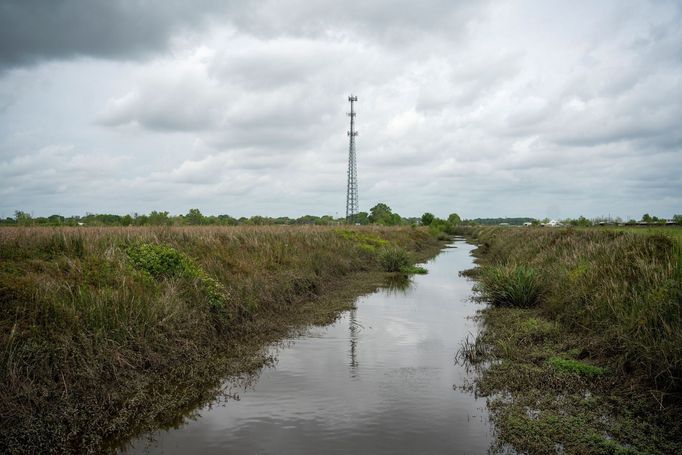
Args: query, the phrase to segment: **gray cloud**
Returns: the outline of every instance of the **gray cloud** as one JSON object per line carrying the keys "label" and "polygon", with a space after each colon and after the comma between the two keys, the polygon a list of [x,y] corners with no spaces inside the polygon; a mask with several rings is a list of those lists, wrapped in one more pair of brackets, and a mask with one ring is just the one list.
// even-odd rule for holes
{"label": "gray cloud", "polygon": [[682,166],[682,34],[680,4],[675,2],[541,2],[472,3],[468,2],[316,2],[275,0],[262,2],[142,2],[54,2],[43,7],[31,2],[0,2],[0,66],[15,68],[0,75],[0,216],[21,208],[47,214],[55,212],[172,210],[175,214],[196,206],[209,213],[290,215],[336,213],[344,209],[347,94],[358,94],[360,199],[363,211],[383,200],[403,214],[460,212],[469,217],[492,215],[568,216],[617,214],[635,217],[646,211],[666,216],[682,211],[682,186],[675,174]]}
{"label": "gray cloud", "polygon": [[[299,0],[281,1],[243,1],[200,0],[191,2],[179,0],[140,1],[130,0],[56,0],[47,2],[40,0],[3,0],[0,4],[0,69],[31,64],[45,60],[71,58],[80,56],[123,59],[139,58],[168,49],[172,39],[180,32],[192,34],[203,27],[229,25],[249,34],[265,36],[293,35],[316,36],[332,33],[369,35],[386,43],[405,45],[437,29],[450,33],[460,33],[460,26],[480,13],[480,8],[467,3],[442,0],[432,2],[390,1],[365,2],[359,1],[342,3],[330,0],[311,3]],[[248,58],[242,64],[248,66]]]}
{"label": "gray cloud", "polygon": [[0,4],[0,65],[11,66],[30,64],[47,59],[59,59],[86,56],[108,58],[139,58],[152,52],[166,49],[170,39],[178,31],[195,29],[205,24],[212,14],[225,12],[227,3],[215,0],[203,0],[188,2],[177,0],[166,0],[162,2],[126,0],[55,0],[51,1],[35,0],[3,0]]}

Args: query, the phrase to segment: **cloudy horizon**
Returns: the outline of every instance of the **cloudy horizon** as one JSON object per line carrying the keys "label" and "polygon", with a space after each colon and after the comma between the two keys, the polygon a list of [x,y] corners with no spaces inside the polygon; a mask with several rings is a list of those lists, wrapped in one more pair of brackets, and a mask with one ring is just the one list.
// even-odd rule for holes
{"label": "cloudy horizon", "polygon": [[300,216],[306,214],[342,216],[345,211],[348,94],[357,95],[359,209],[363,211],[382,201],[404,216],[418,216],[427,211],[443,217],[455,211],[465,218],[519,216],[546,218],[614,216],[639,219],[644,212],[667,218],[682,212],[682,3],[675,1],[550,1],[472,2],[437,0],[421,2],[243,1],[77,1],[0,0],[0,218],[21,210],[40,216],[168,211],[176,215],[196,206],[205,214]]}

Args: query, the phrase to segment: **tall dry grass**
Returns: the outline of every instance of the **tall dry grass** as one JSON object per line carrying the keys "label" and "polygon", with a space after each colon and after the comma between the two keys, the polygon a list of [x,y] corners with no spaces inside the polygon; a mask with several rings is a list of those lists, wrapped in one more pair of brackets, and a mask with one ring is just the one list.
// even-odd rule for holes
{"label": "tall dry grass", "polygon": [[199,365],[206,367],[206,356],[240,347],[233,340],[267,340],[266,332],[273,332],[300,303],[323,294],[351,274],[381,270],[381,255],[385,248],[402,248],[414,256],[434,251],[438,244],[425,230],[408,228],[362,227],[345,228],[264,226],[254,227],[0,228],[0,374],[3,386],[0,390],[0,453],[19,451],[52,452],[101,450],[107,441],[121,437],[146,415],[168,413],[172,405],[159,399],[158,380],[172,378],[164,393],[185,400],[192,383],[204,380]]}
{"label": "tall dry grass", "polygon": [[682,248],[679,240],[662,234],[645,235],[597,229],[588,230],[527,228],[474,228],[469,230],[480,242],[482,259],[481,286],[483,293],[504,293],[498,288],[511,289],[514,280],[500,280],[498,271],[504,269],[532,270],[534,277],[533,301],[539,291],[537,303],[544,313],[565,325],[598,341],[601,351],[595,354],[604,357],[620,371],[642,374],[659,390],[679,397],[682,390]]}

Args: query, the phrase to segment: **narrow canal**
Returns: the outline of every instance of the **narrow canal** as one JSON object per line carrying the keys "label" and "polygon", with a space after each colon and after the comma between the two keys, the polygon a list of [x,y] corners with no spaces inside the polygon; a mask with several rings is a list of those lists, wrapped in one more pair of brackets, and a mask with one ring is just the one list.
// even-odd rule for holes
{"label": "narrow canal", "polygon": [[159,431],[136,440],[126,449],[129,454],[146,453],[180,454],[193,453],[267,454],[290,453],[447,453],[470,454],[486,453],[492,438],[485,402],[458,388],[470,378],[464,367],[455,364],[455,355],[466,335],[477,332],[477,323],[471,318],[479,307],[471,301],[472,283],[457,273],[472,267],[471,245],[459,239],[426,265],[429,274],[414,277],[408,286],[391,286],[359,298],[355,309],[345,313],[332,325],[313,328],[304,335],[276,348],[277,364],[263,370],[253,385],[239,392],[239,400],[231,400],[199,410],[197,418],[176,429]]}

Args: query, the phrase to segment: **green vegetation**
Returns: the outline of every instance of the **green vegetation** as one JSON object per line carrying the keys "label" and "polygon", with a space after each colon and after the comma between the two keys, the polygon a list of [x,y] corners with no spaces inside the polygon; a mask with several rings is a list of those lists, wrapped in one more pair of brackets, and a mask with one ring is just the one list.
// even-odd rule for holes
{"label": "green vegetation", "polygon": [[236,226],[240,225],[253,226],[276,225],[367,225],[371,224],[388,226],[431,225],[433,221],[436,230],[446,231],[462,223],[459,215],[453,213],[445,220],[441,220],[430,214],[424,219],[416,217],[403,217],[396,213],[385,203],[378,203],[367,212],[360,212],[354,219],[336,218],[329,215],[320,216],[306,215],[298,218],[257,216],[236,218],[223,214],[215,216],[204,216],[199,209],[193,208],[189,210],[187,214],[174,216],[165,211],[152,211],[149,215],[135,213],[131,215],[99,214],[87,214],[83,216],[73,216],[67,217],[55,214],[48,217],[34,217],[23,211],[16,211],[14,217],[0,219],[0,226],[157,226]]}
{"label": "green vegetation", "polygon": [[212,311],[224,316],[227,292],[222,284],[217,280],[211,277],[191,259],[170,246],[150,243],[132,243],[125,250],[133,266],[151,277],[157,279],[177,277],[196,282],[198,288],[204,292]]}
{"label": "green vegetation", "polygon": [[535,306],[540,298],[541,292],[541,285],[538,274],[535,269],[521,265],[511,264],[487,266],[480,276],[480,284],[476,287],[485,300],[496,306],[528,307]]}
{"label": "green vegetation", "polygon": [[464,220],[464,223],[470,225],[498,225],[502,223],[506,223],[510,225],[523,225],[523,223],[537,221],[533,218],[523,217],[517,217],[515,218],[477,218],[468,220]]}
{"label": "green vegetation", "polygon": [[[213,225],[226,226],[249,225],[333,225],[342,223],[346,220],[336,219],[329,215],[321,216],[306,215],[298,218],[280,217],[275,218],[271,217],[258,216],[235,218],[225,214],[214,216],[204,216],[198,208],[191,208],[188,213],[174,216],[165,211],[153,211],[148,214],[140,214],[136,213],[123,215],[109,214],[93,214],[89,213],[84,216],[64,216],[55,214],[47,217],[34,217],[24,211],[16,211],[13,218],[0,219],[0,225],[11,226],[186,226]],[[366,221],[366,212],[363,217]]]}
{"label": "green vegetation", "polygon": [[548,363],[556,369],[560,371],[586,376],[597,376],[605,374],[606,370],[603,368],[587,364],[578,360],[561,358],[562,357],[550,357]]}
{"label": "green vegetation", "polygon": [[[480,279],[478,286],[482,297],[491,298],[494,304],[483,311],[484,330],[476,339],[465,344],[459,358],[473,364],[484,365],[474,387],[489,398],[489,405],[499,438],[499,447],[510,446],[521,453],[538,454],[560,452],[581,454],[644,453],[682,453],[682,248],[678,237],[660,234],[668,228],[646,235],[624,232],[619,228],[547,229],[489,228],[459,228],[478,240],[478,272],[469,275]],[[532,286],[520,285],[532,274]],[[497,295],[503,295],[502,303],[493,301]],[[528,300],[518,296],[528,291]]]}
{"label": "green vegetation", "polygon": [[603,342],[603,351],[609,353],[618,368],[635,369],[648,377],[656,388],[667,393],[679,393],[682,389],[682,284],[681,243],[672,237],[663,235],[637,235],[608,230],[482,228],[476,231],[484,260],[481,273],[484,296],[492,281],[488,277],[506,276],[498,270],[515,270],[515,264],[522,264],[526,271],[532,271],[534,285],[529,288],[529,297],[537,300],[537,287],[541,295],[538,302],[545,315],[571,328],[600,338]]}
{"label": "green vegetation", "polygon": [[258,369],[266,360],[261,347],[287,335],[292,329],[312,323],[328,322],[351,304],[357,293],[373,289],[386,278],[385,264],[392,261],[407,266],[436,254],[441,244],[424,228],[351,227],[342,229],[319,226],[280,227],[197,227],[117,228],[5,228],[0,231],[0,370],[3,386],[0,390],[0,453],[33,452],[77,453],[105,451],[133,433],[176,420],[179,413],[208,401],[218,392],[221,378]]}
{"label": "green vegetation", "polygon": [[406,274],[410,275],[413,274],[427,274],[428,270],[425,268],[421,266],[411,265],[404,267],[400,269],[400,272]]}
{"label": "green vegetation", "polygon": [[410,259],[408,253],[403,248],[397,247],[387,248],[382,251],[380,255],[380,261],[383,268],[386,272],[400,272],[404,268],[410,265]]}
{"label": "green vegetation", "polygon": [[427,226],[431,225],[435,218],[435,216],[431,213],[427,212],[422,215],[421,220],[421,224],[425,226]]}

